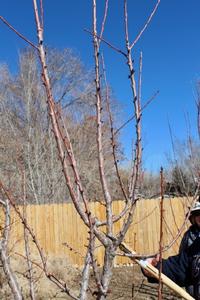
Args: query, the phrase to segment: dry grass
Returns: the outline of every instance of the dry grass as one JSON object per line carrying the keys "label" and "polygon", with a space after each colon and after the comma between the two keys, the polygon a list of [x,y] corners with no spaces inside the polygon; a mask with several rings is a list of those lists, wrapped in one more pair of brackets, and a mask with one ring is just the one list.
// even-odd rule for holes
{"label": "dry grass", "polygon": [[[66,258],[57,258],[49,257],[47,261],[47,265],[48,271],[54,274],[58,278],[66,282],[69,287],[73,289],[73,291],[78,293],[78,288],[79,286],[78,281],[81,271],[77,268],[75,268],[68,264]],[[36,300],[59,299],[68,299],[65,294],[59,291],[58,287],[47,279],[41,269],[34,265],[33,269],[34,285],[36,293]],[[29,285],[27,267],[26,261],[22,258],[18,256],[11,257],[11,265],[14,272],[16,276],[23,293],[25,299],[30,299],[29,292]],[[0,299],[3,300],[12,299],[11,293],[2,269],[0,267]],[[39,264],[40,264],[39,258],[35,257],[31,259]]]}
{"label": "dry grass", "polygon": [[[148,284],[146,279],[143,276],[140,269],[137,265],[126,267],[118,267],[113,270],[113,275],[110,286],[110,290],[107,299],[110,300],[144,300],[157,299],[157,285]],[[51,272],[60,279],[67,283],[77,295],[79,291],[81,270],[72,266],[68,263],[66,258],[56,257],[49,257],[47,261],[48,271]],[[72,299],[65,294],[61,292],[56,286],[47,279],[38,267],[34,267],[34,282],[36,294],[36,300],[65,299]],[[11,258],[11,263],[23,292],[24,299],[26,300],[30,299],[29,292],[27,274],[27,267],[26,262],[23,258],[16,256]],[[1,268],[0,269],[0,300],[9,300],[13,299],[8,285],[7,284]],[[165,289],[165,294],[163,295],[163,299],[171,300],[172,299],[181,299],[178,298],[168,290]],[[94,285],[93,275],[90,282],[91,291],[95,291],[95,283]],[[91,292],[88,296],[88,300],[96,299],[94,298]],[[38,259],[34,256],[33,260],[39,263]]]}

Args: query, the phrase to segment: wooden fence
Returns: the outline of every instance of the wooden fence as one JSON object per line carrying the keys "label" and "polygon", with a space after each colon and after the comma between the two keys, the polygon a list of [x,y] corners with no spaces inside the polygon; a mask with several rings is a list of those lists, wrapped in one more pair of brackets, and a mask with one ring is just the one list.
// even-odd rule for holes
{"label": "wooden fence", "polygon": [[[32,205],[28,205],[26,208],[27,219],[45,253],[48,255],[65,256],[68,261],[73,264],[79,265],[83,265],[83,257],[86,250],[87,240],[88,235],[87,230],[74,208],[73,204],[68,203],[66,204]],[[153,253],[158,250],[159,244],[159,229],[160,211],[159,206],[160,200],[154,199],[152,200],[141,200],[137,203],[134,215],[133,223],[127,233],[125,242],[134,249],[137,253],[142,254]],[[189,204],[187,198],[164,199],[164,219],[163,228],[164,245],[168,245],[176,235],[183,222]],[[17,215],[12,210],[11,245],[11,249],[16,253],[22,253],[24,248],[23,235],[23,227]],[[105,208],[100,202],[91,202],[91,209],[101,220],[105,220]],[[166,256],[177,253],[180,242],[180,237],[164,255]],[[124,208],[124,201],[115,201],[113,204],[113,210],[116,215]],[[97,243],[96,257],[99,264],[102,265],[103,255],[103,248]],[[114,263],[119,264],[130,262],[127,258],[117,257]],[[121,220],[115,224],[114,232],[118,232],[123,221]],[[33,254],[36,250],[34,245],[31,245]],[[185,226],[184,231],[188,228]],[[69,247],[73,249],[71,251]]]}

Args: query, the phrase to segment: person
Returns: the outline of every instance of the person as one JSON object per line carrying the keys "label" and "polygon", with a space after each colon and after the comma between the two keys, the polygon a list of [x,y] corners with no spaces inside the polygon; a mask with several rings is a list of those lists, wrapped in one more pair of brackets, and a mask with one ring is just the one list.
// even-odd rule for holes
{"label": "person", "polygon": [[[197,300],[200,300],[200,196],[199,199],[190,210],[189,218],[191,225],[185,233],[183,237],[180,245],[178,254],[174,256],[171,256],[166,259],[162,259],[162,273],[168,277],[181,287],[185,287],[186,291]],[[158,269],[160,268],[159,256],[147,259],[147,261]],[[144,275],[147,277],[149,282],[157,282],[157,280],[151,277],[149,273],[143,270]]]}

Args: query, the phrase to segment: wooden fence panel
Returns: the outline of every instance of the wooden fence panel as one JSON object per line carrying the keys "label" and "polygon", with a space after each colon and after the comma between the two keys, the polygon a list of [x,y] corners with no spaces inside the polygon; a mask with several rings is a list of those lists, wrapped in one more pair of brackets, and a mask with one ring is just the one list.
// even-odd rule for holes
{"label": "wooden fence panel", "polygon": [[[88,241],[88,229],[84,226],[83,222],[78,215],[72,203],[67,204],[33,205],[27,205],[26,210],[26,214],[29,225],[33,230],[42,248],[47,255],[65,256],[69,262],[73,264],[82,265]],[[159,245],[160,211],[159,207],[160,203],[160,199],[153,199],[151,200],[142,200],[138,201],[135,210],[132,224],[126,235],[125,242],[140,254],[148,254],[158,251]],[[163,230],[164,236],[163,244],[164,246],[170,243],[176,235],[183,222],[189,203],[186,198],[173,198],[164,200],[164,211]],[[12,210],[11,244],[10,248],[15,252],[21,253],[24,252],[23,232],[23,227],[18,217]],[[91,209],[101,220],[105,220],[105,206],[98,202],[91,202]],[[98,264],[102,265],[103,257],[103,248],[97,240],[96,247],[97,245],[96,255]],[[117,215],[124,207],[124,201],[114,201],[113,206],[113,213]],[[165,256],[175,254],[178,250],[180,239],[163,255]],[[119,264],[131,262],[127,258],[117,257],[114,263]],[[119,231],[124,219],[122,219],[115,224],[114,229],[115,234]],[[36,251],[36,247],[31,245],[33,253]],[[187,230],[188,223],[184,230]]]}

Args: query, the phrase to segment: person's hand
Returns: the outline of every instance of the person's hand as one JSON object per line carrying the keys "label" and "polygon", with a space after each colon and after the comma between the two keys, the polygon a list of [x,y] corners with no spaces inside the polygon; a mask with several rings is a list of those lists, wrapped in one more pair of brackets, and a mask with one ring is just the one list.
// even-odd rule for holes
{"label": "person's hand", "polygon": [[[147,258],[145,261],[151,265],[155,267],[156,267],[160,259],[160,255],[158,253],[155,257]],[[144,274],[148,277],[151,277],[151,275],[147,270],[143,269]]]}
{"label": "person's hand", "polygon": [[147,262],[153,266],[156,266],[158,263],[160,259],[160,255],[158,254],[154,257],[153,257],[146,259]]}

